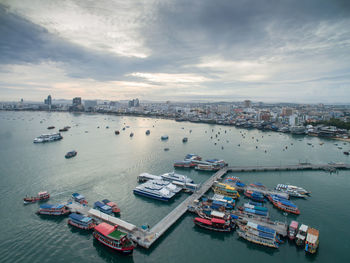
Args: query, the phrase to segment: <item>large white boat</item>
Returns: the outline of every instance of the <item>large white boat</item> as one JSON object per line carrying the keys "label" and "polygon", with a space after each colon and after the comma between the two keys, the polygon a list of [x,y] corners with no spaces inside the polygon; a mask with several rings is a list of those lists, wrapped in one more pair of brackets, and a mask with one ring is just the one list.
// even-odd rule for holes
{"label": "large white boat", "polygon": [[162,174],[161,176],[163,180],[169,181],[173,182],[174,181],[186,183],[193,183],[194,181],[190,178],[184,175],[178,174],[177,174],[174,172],[170,172],[168,173]]}
{"label": "large white boat", "polygon": [[42,143],[55,141],[60,140],[63,138],[60,133],[54,133],[50,134],[43,134],[35,138],[33,142],[36,143]]}
{"label": "large white boat", "polygon": [[282,184],[278,184],[275,188],[275,190],[289,194],[291,196],[295,197],[299,197],[304,198],[312,192],[306,190],[306,189],[297,186]]}
{"label": "large white boat", "polygon": [[133,190],[134,194],[136,194],[155,199],[163,201],[168,201],[172,199],[175,195],[176,194],[165,187],[161,185],[158,185],[152,182],[153,181],[149,181],[145,183],[138,186]]}
{"label": "large white boat", "polygon": [[151,180],[150,182],[158,186],[161,186],[172,192],[176,193],[175,194],[180,192],[183,189],[179,187],[174,184],[171,183],[171,182],[163,180]]}

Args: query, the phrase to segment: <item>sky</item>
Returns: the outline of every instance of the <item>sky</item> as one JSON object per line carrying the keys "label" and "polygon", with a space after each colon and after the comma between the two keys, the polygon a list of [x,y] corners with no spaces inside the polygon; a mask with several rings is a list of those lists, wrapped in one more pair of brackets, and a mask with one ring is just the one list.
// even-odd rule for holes
{"label": "sky", "polygon": [[26,101],[41,101],[50,94],[55,99],[70,99],[77,96],[88,99],[122,100],[136,98],[155,101],[241,101],[247,99],[266,102],[327,103],[350,103],[350,1],[344,0],[215,0],[142,0],[138,1],[114,0],[0,0],[0,101],[17,101],[22,98]]}

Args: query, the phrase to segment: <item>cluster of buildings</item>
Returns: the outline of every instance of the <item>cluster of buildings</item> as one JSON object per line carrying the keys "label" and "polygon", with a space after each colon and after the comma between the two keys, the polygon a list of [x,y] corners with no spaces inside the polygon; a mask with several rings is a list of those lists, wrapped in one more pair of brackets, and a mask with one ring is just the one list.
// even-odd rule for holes
{"label": "cluster of buildings", "polygon": [[73,101],[63,100],[53,101],[50,95],[44,100],[44,104],[40,103],[25,103],[22,98],[20,102],[12,103],[0,103],[0,109],[15,110],[44,110],[90,112],[95,112],[124,115],[150,116],[174,119],[177,121],[185,121],[229,125],[250,129],[252,128],[282,132],[290,132],[296,134],[307,134],[315,136],[336,137],[344,138],[349,136],[349,130],[322,125],[319,123],[333,119],[336,119],[346,123],[350,123],[350,105],[298,104],[289,103],[269,104],[261,102],[254,103],[248,99],[242,102],[193,103],[171,103],[169,100],[163,103],[147,102],[140,103],[138,98],[127,101],[87,100],[82,101],[80,97],[73,98]]}

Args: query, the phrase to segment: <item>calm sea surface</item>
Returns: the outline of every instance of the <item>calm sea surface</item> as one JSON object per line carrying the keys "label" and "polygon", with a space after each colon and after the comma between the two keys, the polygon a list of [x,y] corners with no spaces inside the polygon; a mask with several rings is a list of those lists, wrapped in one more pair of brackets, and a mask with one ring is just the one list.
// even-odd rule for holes
{"label": "calm sea surface", "polygon": [[[67,218],[43,218],[35,214],[39,204],[23,205],[22,198],[26,195],[32,195],[42,190],[48,190],[52,196],[49,203],[64,203],[74,191],[85,195],[90,203],[107,198],[118,203],[121,209],[121,218],[138,226],[145,224],[154,225],[189,195],[183,192],[173,202],[165,203],[137,196],[132,191],[137,184],[137,177],[142,171],[157,175],[173,170],[173,160],[182,160],[186,153],[196,153],[205,158],[218,158],[226,160],[230,165],[276,165],[303,162],[319,163],[338,162],[350,163],[350,158],[344,155],[342,151],[350,149],[350,145],[339,141],[325,140],[315,137],[293,136],[286,134],[239,129],[232,127],[143,118],[80,114],[35,112],[0,112],[0,193],[1,207],[0,262],[229,262],[349,262],[350,212],[349,200],[350,184],[350,170],[332,174],[321,171],[243,173],[232,174],[247,183],[260,182],[271,188],[280,183],[288,183],[304,187],[312,192],[312,196],[306,200],[294,200],[302,213],[298,216],[288,215],[287,217],[267,203],[272,219],[290,222],[294,219],[320,230],[320,246],[316,255],[306,255],[304,251],[287,241],[277,249],[264,248],[240,239],[236,233],[224,234],[205,231],[194,226],[192,214],[187,214],[174,226],[149,250],[137,248],[132,256],[122,256],[106,248],[93,240],[92,234],[67,226]],[[48,131],[47,127],[52,125],[56,127],[55,131],[68,125],[72,127],[68,132],[63,133],[64,139],[57,142],[42,144],[33,144],[33,138]],[[197,183],[205,181],[211,173],[180,169],[179,173],[188,175]],[[64,155],[73,148],[79,154],[74,158],[65,160]],[[160,141],[160,135],[169,135],[169,141]],[[181,142],[184,136],[190,138],[186,144]],[[116,129],[121,131],[120,136],[113,135]],[[147,129],[151,130],[150,136],[144,135]],[[129,137],[130,132],[134,132],[134,138]],[[246,199],[241,197],[239,205]],[[171,149],[165,153],[164,147]],[[219,132],[218,140],[214,136]],[[125,125],[130,127],[123,131]],[[246,134],[244,139],[240,133]]]}

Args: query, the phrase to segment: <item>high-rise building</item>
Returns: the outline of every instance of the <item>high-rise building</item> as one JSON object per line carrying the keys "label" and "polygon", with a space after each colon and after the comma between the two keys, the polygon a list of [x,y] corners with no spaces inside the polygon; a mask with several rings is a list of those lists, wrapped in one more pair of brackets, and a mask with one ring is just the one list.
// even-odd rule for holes
{"label": "high-rise building", "polygon": [[52,104],[52,100],[51,95],[48,95],[47,99],[44,100],[44,104],[51,106]]}
{"label": "high-rise building", "polygon": [[139,101],[139,100],[137,97],[136,99],[130,100],[128,103],[128,107],[139,107],[140,106]]}
{"label": "high-rise building", "polygon": [[73,106],[78,106],[82,104],[81,101],[81,97],[76,97],[72,99],[74,100],[72,102]]}
{"label": "high-rise building", "polygon": [[250,108],[251,106],[251,101],[249,100],[245,100],[244,103],[244,107],[246,108]]}

